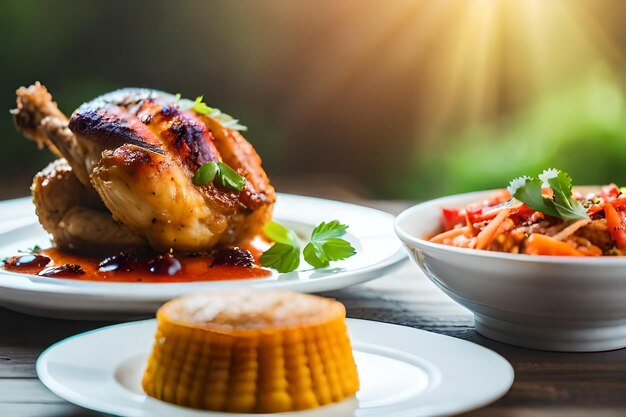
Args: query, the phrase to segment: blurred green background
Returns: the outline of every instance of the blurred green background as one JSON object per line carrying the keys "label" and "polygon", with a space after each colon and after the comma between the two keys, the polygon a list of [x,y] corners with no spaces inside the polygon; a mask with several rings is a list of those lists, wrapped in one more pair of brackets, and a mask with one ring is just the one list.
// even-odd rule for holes
{"label": "blurred green background", "polygon": [[422,199],[458,192],[505,186],[515,175],[533,175],[550,166],[567,170],[578,184],[614,182],[626,184],[626,128],[624,63],[626,2],[610,0],[400,0],[388,1],[356,0],[313,1],[253,0],[213,1],[48,1],[6,0],[2,2],[0,82],[0,199],[26,195],[32,177],[52,156],[17,134],[7,111],[14,105],[14,89],[38,80],[47,86],[63,111],[69,114],[84,101],[118,87],[139,86],[161,89],[192,98],[203,94],[206,102],[239,118],[249,129],[246,136],[263,157],[266,169],[279,191],[352,198],[387,198]]}

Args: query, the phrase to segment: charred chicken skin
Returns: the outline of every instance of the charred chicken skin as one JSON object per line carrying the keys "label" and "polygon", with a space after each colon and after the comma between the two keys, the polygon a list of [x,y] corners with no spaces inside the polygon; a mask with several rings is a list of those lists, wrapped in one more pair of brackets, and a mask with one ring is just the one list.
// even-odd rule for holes
{"label": "charred chicken skin", "polygon": [[[58,109],[45,87],[37,83],[29,87],[17,89],[17,108],[12,111],[17,128],[40,145],[44,145],[68,162],[59,161],[37,175],[32,188],[38,215],[44,228],[51,233],[60,247],[70,249],[80,246],[95,249],[115,245],[116,241],[125,246],[149,246],[158,251],[204,252],[222,246],[235,245],[258,234],[270,218],[275,195],[257,153],[238,131],[226,128],[217,120],[189,109],[183,110],[174,96],[159,91],[143,89],[123,89],[106,94],[80,106],[68,120]],[[192,179],[197,170],[206,162],[224,162],[247,180],[240,192],[213,182],[199,186],[193,184]],[[91,220],[110,233],[87,233],[80,238],[75,232],[83,228],[74,214],[60,221],[58,212],[85,213],[86,209],[95,214]],[[46,178],[56,178],[62,203],[53,203],[49,196],[51,188],[42,186]]]}

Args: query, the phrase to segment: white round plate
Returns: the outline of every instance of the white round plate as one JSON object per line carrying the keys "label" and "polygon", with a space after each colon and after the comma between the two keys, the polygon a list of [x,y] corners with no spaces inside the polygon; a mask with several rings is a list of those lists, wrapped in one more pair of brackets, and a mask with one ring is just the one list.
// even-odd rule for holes
{"label": "white round plate", "polygon": [[[278,287],[303,292],[321,292],[350,286],[380,277],[393,268],[407,256],[393,230],[394,216],[371,208],[327,200],[279,193],[273,218],[307,237],[319,222],[336,219],[350,226],[346,236],[358,253],[347,260],[335,262],[328,268],[315,270],[302,261],[299,270],[285,274],[273,273],[269,278],[181,283],[116,283],[84,281],[43,277],[14,273],[0,269],[0,305],[18,311],[45,316],[76,319],[117,319],[152,315],[162,303],[184,293],[217,288],[251,286],[258,287]],[[51,246],[49,238],[34,216],[31,199],[19,199],[0,203],[0,219],[7,215],[20,225],[0,234],[0,258],[14,255],[19,251],[38,244],[43,247]],[[30,222],[24,226],[24,217],[31,218]]]}
{"label": "white round plate", "polygon": [[[513,369],[505,359],[490,350],[469,342],[408,327],[348,318],[347,322],[362,387],[355,396],[339,403],[305,411],[280,414],[297,417],[366,416],[407,417],[453,415],[481,407],[495,401],[508,391],[514,379]],[[37,373],[42,382],[52,391],[65,400],[92,410],[128,417],[238,417],[244,414],[210,412],[181,407],[148,397],[142,391],[140,383],[146,361],[151,349],[156,329],[156,320],[148,320],[107,327],[71,337],[52,346],[42,353],[37,362]]]}

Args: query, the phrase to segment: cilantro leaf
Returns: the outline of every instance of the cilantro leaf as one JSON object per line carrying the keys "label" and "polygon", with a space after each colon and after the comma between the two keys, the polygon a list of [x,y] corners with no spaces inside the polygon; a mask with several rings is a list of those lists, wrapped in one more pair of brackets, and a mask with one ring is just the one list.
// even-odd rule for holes
{"label": "cilantro leaf", "polygon": [[[551,169],[546,171],[538,177],[541,178],[526,179],[524,184],[519,186],[515,191],[513,197],[522,202],[532,209],[543,213],[553,217],[560,218],[564,220],[583,219],[588,218],[586,210],[579,201],[575,200],[572,196],[572,179],[568,174],[559,170]],[[552,191],[552,197],[548,198],[542,194],[542,187],[547,184]]]}
{"label": "cilantro leaf", "polygon": [[331,261],[341,260],[353,256],[356,252],[349,242],[339,237],[345,235],[348,226],[340,223],[337,219],[327,223],[323,222],[318,225],[312,232],[310,242],[305,246],[303,254],[306,262],[317,268],[328,267]]}
{"label": "cilantro leaf", "polygon": [[269,267],[275,269],[279,272],[284,273],[293,271],[300,265],[300,249],[294,232],[274,221],[270,221],[263,228],[265,235],[275,243],[271,248],[262,254],[259,260],[263,266]]}
{"label": "cilantro leaf", "polygon": [[553,192],[553,200],[555,208],[558,212],[560,217],[565,220],[580,219],[584,219],[588,218],[587,212],[580,202],[576,200],[572,197],[572,182],[571,177],[566,173],[559,170],[556,178],[552,178],[548,180],[549,185]]}
{"label": "cilantro leaf", "polygon": [[300,263],[300,250],[298,246],[281,243],[275,243],[271,248],[266,251],[260,256],[259,260],[263,266],[272,268],[282,273],[290,272],[296,269]]}
{"label": "cilantro leaf", "polygon": [[323,268],[328,267],[330,263],[329,259],[325,256],[324,252],[321,247],[310,242],[304,247],[303,254],[306,261],[315,268]]}
{"label": "cilantro leaf", "polygon": [[330,238],[326,240],[323,246],[324,251],[327,258],[331,261],[336,261],[345,259],[350,257],[356,254],[355,250],[348,241],[340,238]]}
{"label": "cilantro leaf", "polygon": [[[305,261],[315,268],[324,268],[329,266],[331,261],[341,260],[353,256],[356,252],[349,242],[340,237],[346,234],[347,225],[341,224],[337,219],[327,223],[322,221],[312,232],[310,242],[304,247],[303,254]],[[264,232],[268,238],[276,243],[258,259],[262,265],[275,269],[280,272],[291,272],[299,266],[300,260],[300,249],[294,232],[271,220],[264,226]]]}
{"label": "cilantro leaf", "polygon": [[16,252],[20,253],[23,253],[34,254],[37,252],[41,251],[41,246],[36,244],[32,247],[30,247],[24,250],[25,249],[21,249]]}
{"label": "cilantro leaf", "polygon": [[274,221],[270,221],[265,225],[263,230],[266,236],[273,241],[277,243],[281,243],[289,245],[297,245],[297,241],[294,233],[282,225]]}
{"label": "cilantro leaf", "polygon": [[333,220],[327,223],[323,222],[318,225],[313,231],[311,236],[311,240],[325,240],[331,238],[336,238],[345,235],[348,225],[342,224],[337,220]]}
{"label": "cilantro leaf", "polygon": [[222,186],[233,189],[240,192],[244,187],[246,182],[246,178],[240,175],[228,165],[222,162],[218,162],[217,165],[219,167],[218,176],[218,181]]}
{"label": "cilantro leaf", "polygon": [[205,115],[212,118],[216,120],[226,128],[234,130],[243,131],[247,131],[247,127],[239,123],[239,120],[234,118],[218,109],[209,106],[203,102],[203,96],[198,96],[190,107],[194,111],[199,114]]}
{"label": "cilantro leaf", "polygon": [[542,181],[538,179],[529,179],[525,185],[520,187],[515,193],[513,197],[522,202],[532,209],[554,217],[559,217],[559,213],[555,208],[553,203],[549,198],[542,196]]}

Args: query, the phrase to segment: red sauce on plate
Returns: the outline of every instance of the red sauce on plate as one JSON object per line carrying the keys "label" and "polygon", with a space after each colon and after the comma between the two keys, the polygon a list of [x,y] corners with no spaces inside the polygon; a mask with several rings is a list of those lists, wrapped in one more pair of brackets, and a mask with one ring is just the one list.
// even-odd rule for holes
{"label": "red sauce on plate", "polygon": [[173,254],[159,254],[147,252],[122,252],[106,257],[94,257],[65,252],[54,248],[40,250],[31,254],[27,253],[8,258],[2,269],[19,273],[38,275],[43,277],[105,282],[147,282],[151,283],[209,281],[260,278],[269,276],[272,272],[259,266],[256,260],[263,251],[258,243],[250,245],[244,249],[234,248],[222,249],[210,254],[187,255]]}

